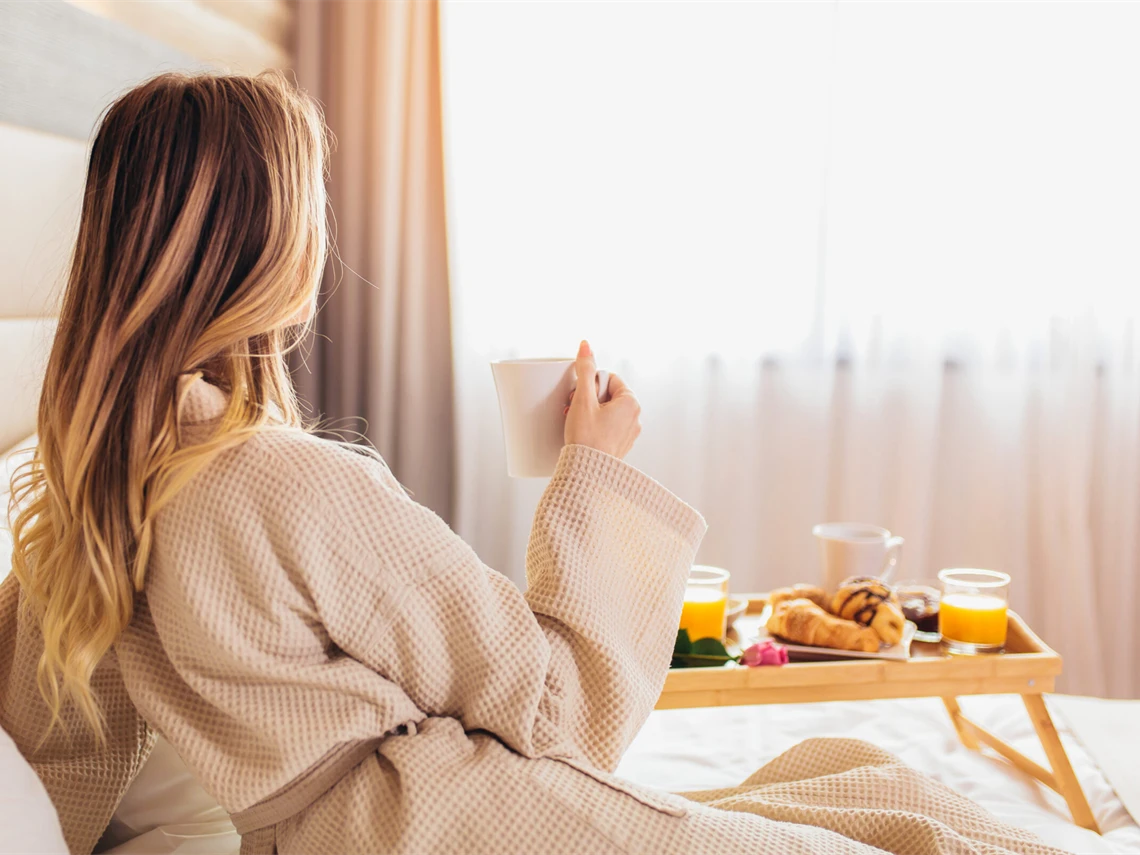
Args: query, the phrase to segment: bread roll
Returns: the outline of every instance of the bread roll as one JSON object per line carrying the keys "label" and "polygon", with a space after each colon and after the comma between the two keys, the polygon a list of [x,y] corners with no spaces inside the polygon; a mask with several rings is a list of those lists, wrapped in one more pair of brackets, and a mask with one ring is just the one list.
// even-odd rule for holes
{"label": "bread roll", "polygon": [[880,649],[880,637],[874,630],[829,614],[813,601],[802,599],[783,600],[775,606],[767,624],[767,632],[793,643],[865,652],[874,652]]}
{"label": "bread roll", "polygon": [[770,592],[768,596],[768,602],[774,609],[781,602],[794,599],[808,599],[826,610],[828,602],[827,594],[823,588],[806,584],[798,584],[791,587],[780,588]]}

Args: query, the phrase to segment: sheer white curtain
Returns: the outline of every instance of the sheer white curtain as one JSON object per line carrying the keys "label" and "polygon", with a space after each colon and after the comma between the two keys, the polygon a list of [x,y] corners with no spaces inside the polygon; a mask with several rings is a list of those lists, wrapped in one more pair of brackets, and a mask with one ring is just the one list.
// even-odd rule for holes
{"label": "sheer white curtain", "polygon": [[525,540],[541,484],[507,480],[488,359],[506,355],[563,355],[588,336],[605,364],[625,375],[643,402],[645,431],[630,460],[702,510],[711,525],[700,559],[731,569],[737,590],[760,589],[818,577],[811,524],[830,518],[881,523],[907,538],[901,573],[927,577],[943,566],[989,566],[1014,574],[1013,604],[1067,659],[1066,690],[1117,696],[1140,695],[1136,569],[1140,546],[1140,353],[1133,332],[1140,292],[1140,5],[1107,3],[463,3],[444,3],[442,49],[459,438],[456,528],[486,560],[521,580]]}

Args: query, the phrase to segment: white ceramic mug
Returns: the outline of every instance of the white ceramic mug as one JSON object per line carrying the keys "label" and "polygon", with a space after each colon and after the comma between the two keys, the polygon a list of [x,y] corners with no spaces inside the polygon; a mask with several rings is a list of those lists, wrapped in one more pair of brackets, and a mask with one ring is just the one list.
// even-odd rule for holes
{"label": "white ceramic mug", "polygon": [[817,525],[811,531],[820,543],[823,569],[823,587],[830,593],[834,593],[845,578],[852,576],[870,576],[889,581],[897,565],[904,538],[893,536],[887,529],[877,526],[859,523],[826,523]]}
{"label": "white ceramic mug", "polygon": [[[508,474],[512,477],[550,477],[554,472],[564,441],[565,419],[563,412],[576,385],[575,360],[571,358],[551,358],[547,359],[518,359],[495,361],[491,365],[499,401],[506,450]],[[597,371],[599,399],[604,399],[608,389],[609,372]]]}

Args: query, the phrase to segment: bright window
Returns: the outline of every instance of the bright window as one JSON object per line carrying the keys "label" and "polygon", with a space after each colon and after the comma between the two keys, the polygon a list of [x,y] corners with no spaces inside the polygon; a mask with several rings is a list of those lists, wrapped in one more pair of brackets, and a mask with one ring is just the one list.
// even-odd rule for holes
{"label": "bright window", "polygon": [[936,343],[969,352],[1024,347],[1076,329],[1110,333],[1135,315],[1140,269],[1140,4],[980,3],[453,2],[443,5],[443,49],[450,216],[457,327],[463,350],[479,354],[563,352],[585,334],[624,356],[644,358],[675,351],[748,357]]}

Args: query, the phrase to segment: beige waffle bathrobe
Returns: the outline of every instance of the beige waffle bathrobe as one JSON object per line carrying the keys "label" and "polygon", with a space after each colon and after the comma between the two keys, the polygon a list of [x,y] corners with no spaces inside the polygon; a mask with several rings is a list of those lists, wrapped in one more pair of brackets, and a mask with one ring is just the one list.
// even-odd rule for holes
{"label": "beige waffle bathrobe", "polygon": [[[33,750],[44,719],[33,685],[35,631],[11,620],[17,593],[10,583],[0,594],[0,618],[8,620],[0,666],[0,719],[44,775],[74,852],[90,850],[150,745],[144,720],[164,735],[235,820],[246,852],[557,853],[867,853],[1045,853],[1052,850],[870,746],[849,740],[812,740],[781,756],[738,788],[681,797],[634,786],[610,774],[661,692],[687,572],[706,526],[699,515],[649,478],[619,460],[582,446],[567,446],[536,513],[527,559],[527,593],[490,569],[436,516],[413,501],[377,460],[290,429],[273,428],[214,461],[159,516],[153,564],[132,624],[100,671],[98,683],[113,728],[110,751],[57,739]],[[225,403],[219,390],[198,381],[183,418],[206,426]]]}

